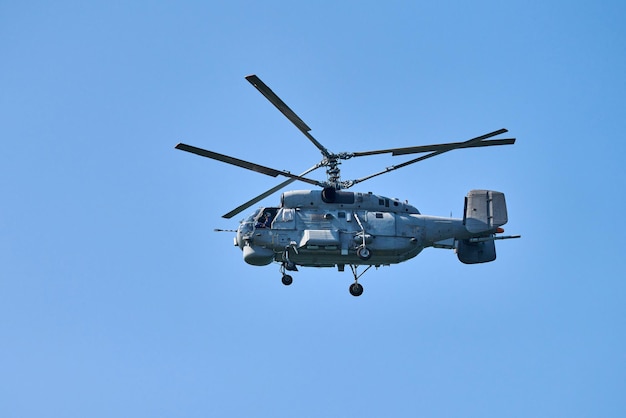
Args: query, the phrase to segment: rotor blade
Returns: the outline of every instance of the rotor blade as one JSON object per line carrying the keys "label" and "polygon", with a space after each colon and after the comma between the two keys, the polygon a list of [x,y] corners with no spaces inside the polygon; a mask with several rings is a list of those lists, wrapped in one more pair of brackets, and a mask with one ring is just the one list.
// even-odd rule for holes
{"label": "rotor blade", "polygon": [[299,180],[314,185],[321,186],[320,182],[292,174],[286,171],[277,170],[257,164],[225,155],[217,153],[185,144],[181,143],[178,143],[175,148],[202,156],[220,161],[260,173],[274,177],[281,175],[295,180]]}
{"label": "rotor blade", "polygon": [[459,143],[460,145],[453,148],[447,148],[438,150],[406,162],[388,167],[384,170],[362,178],[350,182],[350,187],[353,185],[400,168],[419,162],[455,149],[472,147],[484,139],[489,138],[508,131],[505,129],[502,129]]}
{"label": "rotor blade", "polygon": [[381,150],[362,152],[357,152],[353,153],[353,157],[367,156],[388,153],[390,153],[394,156],[437,151],[464,148],[484,147],[489,146],[510,145],[515,143],[516,138],[506,138],[508,139],[489,140],[476,143],[469,145],[465,145],[461,142],[438,144],[419,146]]}
{"label": "rotor blade", "polygon": [[504,139],[481,142],[485,139],[507,132],[507,129],[501,129],[479,137],[478,137],[468,141],[460,142],[436,144],[410,147],[368,151],[362,152],[355,152],[351,154],[355,157],[392,153],[393,156],[415,153],[419,153],[464,148],[511,144],[515,142],[515,138],[509,139]]}
{"label": "rotor blade", "polygon": [[294,179],[289,179],[284,182],[280,184],[260,195],[241,205],[227,213],[221,216],[224,218],[229,219],[258,202],[274,193],[279,190],[297,180]]}
{"label": "rotor blade", "polygon": [[308,138],[322,153],[327,158],[331,153],[309,133],[311,129],[305,122],[301,120],[299,116],[282,101],[268,86],[255,75],[251,75],[244,77],[262,94]]}
{"label": "rotor blade", "polygon": [[[267,191],[243,204],[222,216],[224,218],[229,219],[265,198],[273,194],[279,190],[296,181],[296,179],[289,179]],[[301,177],[316,169],[322,166],[320,164],[316,164],[315,166],[300,174]]]}
{"label": "rotor blade", "polygon": [[410,147],[406,149],[399,149],[392,153],[393,156],[404,155],[416,153],[445,150],[480,147],[492,146],[507,145],[514,144],[516,139],[514,138],[507,138],[504,139],[481,141],[477,143],[468,144],[458,143],[440,144],[439,148],[436,145],[420,147]]}

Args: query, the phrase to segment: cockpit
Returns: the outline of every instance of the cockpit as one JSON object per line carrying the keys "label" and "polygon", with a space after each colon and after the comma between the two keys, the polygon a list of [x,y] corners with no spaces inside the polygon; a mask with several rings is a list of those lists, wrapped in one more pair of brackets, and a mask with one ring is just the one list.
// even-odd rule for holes
{"label": "cockpit", "polygon": [[278,208],[263,208],[259,209],[258,213],[255,218],[255,228],[271,228],[271,225],[276,215]]}
{"label": "cockpit", "polygon": [[273,207],[268,207],[266,208],[258,208],[253,213],[243,220],[241,222],[238,228],[235,240],[236,244],[242,248],[245,246],[246,241],[250,239],[254,233],[264,229],[270,229],[272,223],[275,219],[279,208]]}

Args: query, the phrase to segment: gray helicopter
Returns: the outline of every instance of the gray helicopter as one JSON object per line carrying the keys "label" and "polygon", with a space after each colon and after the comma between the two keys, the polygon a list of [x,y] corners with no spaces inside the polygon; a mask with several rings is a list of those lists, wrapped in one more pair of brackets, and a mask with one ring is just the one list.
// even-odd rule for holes
{"label": "gray helicopter", "polygon": [[[301,174],[297,175],[181,143],[174,148],[274,177],[281,176],[288,178],[284,182],[226,213],[223,217],[229,219],[295,181],[301,181],[321,188],[317,190],[299,190],[283,192],[279,206],[262,207],[240,222],[234,242],[243,252],[244,262],[256,266],[263,266],[278,262],[283,285],[291,285],[294,278],[287,272],[297,271],[297,266],[312,267],[335,267],[342,272],[348,265],[355,279],[348,289],[353,296],[361,296],[364,287],[357,280],[373,266],[377,267],[400,263],[416,256],[426,247],[453,249],[462,263],[471,264],[490,262],[496,259],[495,241],[520,237],[520,235],[502,236],[502,227],[508,220],[504,193],[488,190],[471,190],[465,198],[463,218],[450,218],[422,215],[417,208],[405,202],[376,194],[347,191],[350,187],[369,179],[456,149],[515,144],[515,138],[489,139],[508,131],[501,129],[466,141],[361,152],[332,153],[310,134],[311,129],[264,83],[254,74],[245,78],[262,94],[314,144],[322,154],[322,160]],[[341,181],[339,165],[341,160],[388,153],[395,156],[414,154],[425,154],[418,157],[355,180]],[[321,167],[326,167],[327,181],[318,181],[304,176]],[[356,271],[361,265],[365,270]]]}

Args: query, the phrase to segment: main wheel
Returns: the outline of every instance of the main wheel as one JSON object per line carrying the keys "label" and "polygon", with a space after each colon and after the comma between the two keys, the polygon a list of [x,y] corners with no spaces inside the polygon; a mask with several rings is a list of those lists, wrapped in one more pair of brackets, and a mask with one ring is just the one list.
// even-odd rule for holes
{"label": "main wheel", "polygon": [[356,297],[362,295],[364,290],[362,285],[358,283],[354,283],[350,285],[349,290],[350,294]]}
{"label": "main wheel", "polygon": [[292,276],[286,274],[282,276],[282,283],[286,286],[288,286],[292,284],[293,283],[293,279]]}
{"label": "main wheel", "polygon": [[356,253],[359,258],[363,260],[368,260],[371,258],[372,254],[370,250],[367,247],[363,246],[358,248]]}

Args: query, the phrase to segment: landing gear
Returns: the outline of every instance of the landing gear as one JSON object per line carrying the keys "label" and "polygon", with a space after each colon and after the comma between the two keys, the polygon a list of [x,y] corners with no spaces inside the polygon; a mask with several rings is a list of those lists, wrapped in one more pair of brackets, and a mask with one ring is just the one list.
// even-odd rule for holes
{"label": "landing gear", "polygon": [[360,246],[357,247],[356,252],[357,255],[360,259],[365,261],[370,259],[372,255],[371,251],[367,248],[366,243],[366,239],[367,235],[364,227],[360,219],[356,213],[354,213],[354,217],[358,224],[361,229],[361,233],[357,234],[355,238],[362,238],[362,242]]}
{"label": "landing gear", "polygon": [[[349,292],[352,296],[357,297],[362,295],[364,291],[363,286],[358,281],[372,266],[379,267],[379,265],[369,265],[365,266],[364,270],[359,273],[358,269],[362,264],[348,264],[354,277],[354,282],[349,287]],[[293,277],[288,273],[292,271],[298,271],[297,266],[293,262],[284,259],[280,264],[279,269],[282,277],[281,278],[283,285],[288,286],[292,285],[293,281]],[[371,251],[364,246],[357,248],[357,253],[359,257],[365,260],[371,258]],[[345,267],[345,264],[338,264],[337,266],[339,271],[344,271]]]}
{"label": "landing gear", "polygon": [[288,286],[292,284],[293,283],[293,279],[291,275],[285,274],[282,277],[282,283],[286,286]]}
{"label": "landing gear", "polygon": [[362,285],[357,282],[356,282],[350,285],[349,290],[350,294],[356,297],[361,296],[364,290]]}
{"label": "landing gear", "polygon": [[291,247],[297,254],[297,250],[294,242],[293,248],[292,245],[285,247],[283,254],[282,261],[280,265],[280,272],[282,275],[282,283],[286,286],[290,286],[293,282],[293,277],[285,272],[290,271],[298,271],[296,264],[289,259],[289,250]]}
{"label": "landing gear", "polygon": [[296,265],[292,263],[287,261],[283,261],[285,262],[282,262],[280,268],[280,272],[282,275],[282,282],[285,286],[289,286],[293,283],[293,279],[291,275],[287,274],[286,271],[297,271]]}
{"label": "landing gear", "polygon": [[357,265],[352,265],[351,263],[350,267],[354,277],[355,282],[350,285],[349,290],[350,294],[356,297],[361,296],[364,290],[363,286],[359,282],[358,284],[358,279],[367,271],[373,266],[369,265],[361,274],[357,273]]}
{"label": "landing gear", "polygon": [[364,245],[359,247],[358,246],[356,253],[359,258],[365,261],[370,259],[372,255],[371,251],[365,246]]}

